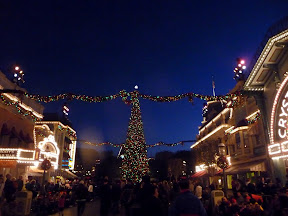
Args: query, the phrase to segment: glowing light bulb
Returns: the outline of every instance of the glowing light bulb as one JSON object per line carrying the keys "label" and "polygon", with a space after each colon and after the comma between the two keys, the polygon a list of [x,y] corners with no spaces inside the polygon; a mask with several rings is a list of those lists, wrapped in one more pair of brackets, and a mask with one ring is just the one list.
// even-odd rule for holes
{"label": "glowing light bulb", "polygon": [[136,86],[133,88],[137,90],[139,88],[138,85],[134,85]]}
{"label": "glowing light bulb", "polygon": [[24,72],[22,70],[18,73],[22,74]]}
{"label": "glowing light bulb", "polygon": [[15,70],[19,70],[19,66],[15,66]]}
{"label": "glowing light bulb", "polygon": [[242,59],[240,63],[242,64],[245,64],[245,61],[243,60]]}
{"label": "glowing light bulb", "polygon": [[238,67],[241,67],[243,65],[239,64],[238,63]]}
{"label": "glowing light bulb", "polygon": [[246,69],[246,68],[245,64],[242,68],[242,69]]}
{"label": "glowing light bulb", "polygon": [[17,75],[18,74],[14,73],[14,77],[17,77]]}

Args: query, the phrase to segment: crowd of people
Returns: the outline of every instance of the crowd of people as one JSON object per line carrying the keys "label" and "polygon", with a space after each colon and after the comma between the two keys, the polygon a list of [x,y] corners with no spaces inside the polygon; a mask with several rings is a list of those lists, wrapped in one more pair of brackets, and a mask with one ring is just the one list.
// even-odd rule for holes
{"label": "crowd of people", "polygon": [[287,194],[288,182],[284,188],[278,178],[273,184],[270,179],[258,178],[256,182],[248,179],[244,182],[235,178],[232,181],[232,190],[228,190],[227,194],[216,201],[215,203],[212,191],[218,190],[217,185],[213,184],[205,186],[198,180],[183,178],[171,181],[150,181],[150,176],[144,176],[141,182],[123,181],[117,180],[112,182],[105,178],[96,183],[89,180],[73,179],[62,181],[59,180],[55,183],[47,181],[42,185],[31,177],[24,183],[22,175],[17,179],[8,174],[4,183],[4,177],[0,174],[0,205],[2,216],[14,215],[9,206],[15,205],[15,201],[18,191],[26,190],[32,192],[32,198],[31,215],[46,215],[57,213],[63,216],[63,210],[68,207],[77,206],[77,210],[78,216],[83,215],[87,201],[92,201],[96,199],[100,199],[100,216],[120,215],[133,216],[161,216],[196,215],[203,216],[207,215],[226,216],[248,216],[252,215],[275,216],[283,216],[288,215],[288,196]]}

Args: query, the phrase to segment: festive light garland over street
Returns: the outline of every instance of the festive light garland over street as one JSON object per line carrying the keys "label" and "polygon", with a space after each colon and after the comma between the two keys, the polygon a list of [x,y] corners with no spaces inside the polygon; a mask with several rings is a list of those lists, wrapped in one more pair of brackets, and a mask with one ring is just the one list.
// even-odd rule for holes
{"label": "festive light garland over street", "polygon": [[[91,142],[84,140],[76,140],[79,142],[84,142],[86,144],[98,147],[98,146],[109,145],[113,147],[118,147],[118,148],[122,146],[125,143],[119,144],[114,144],[110,142],[96,143]],[[146,148],[152,148],[158,146],[170,146],[170,147],[179,145],[183,145],[185,143],[182,141],[175,143],[170,143],[158,142],[154,144],[148,145],[146,145]]]}
{"label": "festive light garland over street", "polygon": [[[30,94],[26,92],[22,93],[28,98],[41,102],[47,103],[65,99],[70,100],[80,100],[86,102],[95,103],[104,102],[108,101],[113,100],[121,96],[122,100],[127,103],[131,103],[131,94],[133,94],[133,92],[128,92],[125,90],[123,90],[116,94],[108,96],[96,96],[78,95],[70,93],[67,93],[50,96],[42,96],[34,94]],[[236,93],[224,95],[222,96],[213,96],[205,95],[194,93],[187,93],[181,94],[174,96],[155,96],[143,94],[138,93],[138,96],[144,99],[146,99],[157,102],[172,102],[180,100],[187,97],[190,102],[193,102],[193,98],[198,98],[202,100],[210,101],[217,100],[226,100],[230,99],[234,97],[240,96],[243,94],[240,92],[236,92]]]}

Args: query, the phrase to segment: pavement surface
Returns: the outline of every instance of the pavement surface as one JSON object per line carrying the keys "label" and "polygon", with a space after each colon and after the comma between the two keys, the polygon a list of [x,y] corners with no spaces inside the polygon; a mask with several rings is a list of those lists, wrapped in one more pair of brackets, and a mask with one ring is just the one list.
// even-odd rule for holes
{"label": "pavement surface", "polygon": [[[84,212],[82,216],[95,216],[100,215],[100,201],[101,200],[97,199],[96,200],[89,202],[86,203],[85,211]],[[77,216],[77,206],[73,207],[72,207],[64,209],[64,216]],[[124,209],[121,209],[120,214],[114,214],[110,213],[109,216],[125,216],[125,214]],[[59,213],[54,213],[56,214],[50,215],[51,216],[59,216]]]}

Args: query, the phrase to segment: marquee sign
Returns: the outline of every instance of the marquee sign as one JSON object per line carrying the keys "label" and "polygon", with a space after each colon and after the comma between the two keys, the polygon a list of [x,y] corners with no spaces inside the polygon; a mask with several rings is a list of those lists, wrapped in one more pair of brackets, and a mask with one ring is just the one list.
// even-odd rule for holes
{"label": "marquee sign", "polygon": [[270,144],[268,147],[269,155],[271,155],[273,159],[274,158],[288,157],[288,75],[281,84],[279,89],[278,90],[273,103],[271,116],[270,127],[271,136],[270,137]]}
{"label": "marquee sign", "polygon": [[39,157],[39,161],[45,161],[43,160],[48,159],[51,161],[52,167],[53,165],[55,169],[58,169],[58,163],[60,151],[53,135],[49,135],[46,139],[46,136],[43,141],[39,142],[38,149],[39,147],[40,152]]}
{"label": "marquee sign", "polygon": [[13,159],[22,161],[25,160],[34,160],[35,155],[35,151],[33,150],[24,149],[16,148],[0,148],[0,159],[4,159],[8,160]]}

